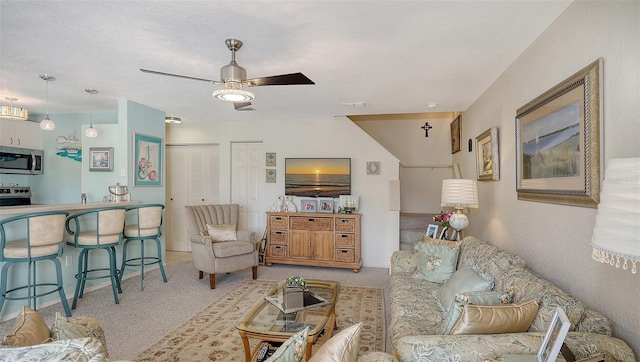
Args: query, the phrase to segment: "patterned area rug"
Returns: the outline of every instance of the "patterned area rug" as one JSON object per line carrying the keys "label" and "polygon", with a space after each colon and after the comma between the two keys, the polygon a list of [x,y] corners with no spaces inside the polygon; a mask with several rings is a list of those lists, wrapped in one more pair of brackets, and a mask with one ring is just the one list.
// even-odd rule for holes
{"label": "patterned area rug", "polygon": [[[135,358],[135,361],[244,361],[244,350],[240,336],[234,326],[236,321],[255,300],[262,297],[276,281],[246,280],[177,328],[156,342]],[[360,345],[360,354],[371,351],[385,351],[385,314],[383,290],[376,288],[348,286],[342,285],[336,308],[338,330],[334,331],[334,335],[344,328],[359,322],[363,322]],[[314,351],[324,342],[321,337],[314,346]],[[252,350],[257,346],[258,340],[250,339]]]}

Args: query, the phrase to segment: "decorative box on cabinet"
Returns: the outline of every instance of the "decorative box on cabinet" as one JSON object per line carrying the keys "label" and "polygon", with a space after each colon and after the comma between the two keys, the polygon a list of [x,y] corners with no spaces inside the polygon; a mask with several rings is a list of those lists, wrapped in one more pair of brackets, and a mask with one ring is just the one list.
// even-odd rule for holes
{"label": "decorative box on cabinet", "polygon": [[351,269],[355,272],[359,271],[362,265],[360,249],[360,214],[295,213],[277,212],[267,212],[267,251],[265,257],[265,264],[269,266],[275,263],[317,266],[347,268]]}

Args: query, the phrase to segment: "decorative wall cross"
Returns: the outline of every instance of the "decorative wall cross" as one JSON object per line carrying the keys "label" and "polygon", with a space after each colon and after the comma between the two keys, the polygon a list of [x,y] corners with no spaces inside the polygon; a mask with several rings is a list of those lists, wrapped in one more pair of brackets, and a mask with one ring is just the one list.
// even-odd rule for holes
{"label": "decorative wall cross", "polygon": [[428,122],[424,122],[426,123],[420,128],[423,129],[425,132],[425,137],[426,137],[430,136],[428,134],[429,130],[433,128],[434,127],[430,126]]}

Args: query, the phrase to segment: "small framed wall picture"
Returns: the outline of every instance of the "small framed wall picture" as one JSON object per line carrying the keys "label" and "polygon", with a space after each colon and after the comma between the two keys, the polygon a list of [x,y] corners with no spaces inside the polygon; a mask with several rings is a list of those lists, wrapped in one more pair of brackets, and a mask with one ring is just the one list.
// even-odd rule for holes
{"label": "small framed wall picture", "polygon": [[90,158],[89,171],[105,171],[109,172],[113,171],[113,147],[93,147],[89,149],[90,154]]}
{"label": "small framed wall picture", "polygon": [[367,175],[380,175],[380,162],[378,161],[370,161],[366,163]]}
{"label": "small framed wall picture", "polygon": [[318,212],[325,213],[333,213],[334,207],[334,200],[328,199],[322,199],[320,200],[319,201],[319,205]]}
{"label": "small framed wall picture", "polygon": [[302,199],[300,202],[300,211],[303,212],[317,212],[317,203],[315,199]]}
{"label": "small framed wall picture", "polygon": [[459,115],[451,122],[450,126],[451,146],[451,153],[453,154],[459,152],[461,149],[461,121],[462,123],[461,115]]}
{"label": "small framed wall picture", "polygon": [[431,238],[436,239],[438,235],[437,234],[438,229],[438,225],[434,224],[429,224],[426,232],[426,236]]}
{"label": "small framed wall picture", "polygon": [[276,153],[274,152],[267,152],[265,156],[265,166],[268,167],[276,167]]}
{"label": "small framed wall picture", "polygon": [[265,173],[266,183],[275,183],[276,181],[276,169],[266,169],[266,175]]}

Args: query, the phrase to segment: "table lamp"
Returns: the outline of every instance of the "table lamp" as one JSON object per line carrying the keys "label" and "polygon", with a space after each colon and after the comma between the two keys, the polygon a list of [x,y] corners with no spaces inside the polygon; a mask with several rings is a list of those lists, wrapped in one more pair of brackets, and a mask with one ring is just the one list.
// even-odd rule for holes
{"label": "table lamp", "polygon": [[449,222],[450,226],[457,231],[456,240],[460,240],[460,232],[467,227],[469,223],[467,216],[463,212],[463,208],[478,208],[478,200],[477,183],[475,180],[463,179],[444,179],[442,185],[441,206],[447,206],[455,208],[455,213],[450,217]]}
{"label": "table lamp", "polygon": [[640,158],[609,159],[602,187],[591,243],[593,247],[592,259],[626,270],[630,267],[633,275],[637,273],[637,263],[640,259]]}

